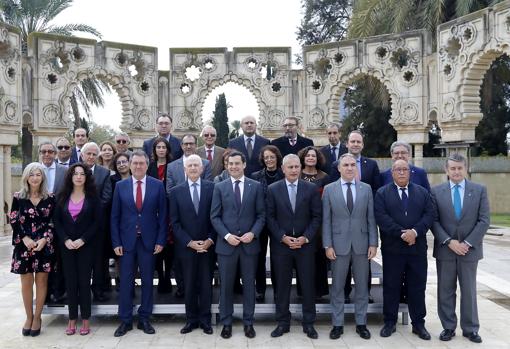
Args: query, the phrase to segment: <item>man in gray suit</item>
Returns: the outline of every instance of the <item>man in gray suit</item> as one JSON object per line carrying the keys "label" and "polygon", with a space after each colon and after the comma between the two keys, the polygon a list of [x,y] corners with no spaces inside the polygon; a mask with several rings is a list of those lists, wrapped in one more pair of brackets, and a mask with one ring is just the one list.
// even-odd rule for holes
{"label": "man in gray suit", "polygon": [[215,145],[217,134],[216,129],[210,125],[204,127],[202,131],[201,136],[204,142],[204,146],[202,146],[197,149],[197,154],[203,159],[207,159],[211,165],[211,172],[213,178],[220,174],[224,169],[223,158],[224,148]]}
{"label": "man in gray suit", "polygon": [[57,151],[56,147],[50,142],[48,141],[40,144],[39,147],[40,162],[45,166],[45,173],[47,178],[48,188],[48,192],[56,194],[59,191],[64,179],[66,171],[67,170],[65,166],[59,165],[55,162]]}
{"label": "man in gray suit", "polygon": [[[184,160],[192,154],[196,154],[197,144],[197,139],[193,134],[187,134],[182,137],[181,143],[181,147],[183,151],[183,156],[167,165],[167,173],[166,192],[168,196],[170,191],[170,190],[177,185],[185,182],[186,178],[184,170]],[[202,162],[204,170],[202,174],[201,178],[210,181],[215,180],[211,173],[211,169],[210,164],[208,160],[203,159]]]}
{"label": "man in gray suit", "polygon": [[355,180],[357,172],[356,159],[352,154],[347,153],[340,156],[338,168],[341,178],[325,187],[322,200],[323,206],[322,239],[327,258],[331,261],[332,277],[332,287],[330,293],[332,310],[332,319],[333,327],[330,333],[330,339],[337,339],[343,334],[344,314],[344,288],[350,263],[352,265],[352,270],[355,283],[355,309],[356,331],[362,339],[368,339],[372,336],[366,326],[367,319],[369,266],[370,260],[376,255],[378,243],[377,228],[374,213],[372,189],[368,184]]}
{"label": "man in gray suit", "polygon": [[232,333],[233,296],[235,278],[238,263],[240,264],[243,287],[243,316],[244,332],[246,337],[252,338],[256,335],[253,325],[255,302],[255,278],[258,255],[260,251],[258,238],[265,224],[264,192],[260,183],[245,177],[244,172],[246,161],[244,154],[234,151],[228,155],[228,171],[231,178],[215,185],[211,208],[211,219],[213,226],[217,233],[216,251],[220,276],[220,320],[224,326],[221,333],[221,337],[226,339],[231,337]]}
{"label": "man in gray suit", "polygon": [[433,255],[436,259],[438,282],[438,314],[444,330],[440,334],[440,341],[450,341],[454,335],[457,324],[457,317],[455,312],[457,279],[459,283],[461,296],[460,325],[463,332],[463,336],[476,343],[481,343],[483,339],[478,335],[479,326],[477,306],[476,277],[478,261],[483,258],[483,238],[489,226],[490,216],[489,204],[485,187],[466,180],[466,160],[462,155],[453,154],[447,159],[445,169],[450,181],[431,188],[432,197],[437,211],[432,230],[434,237],[434,246]]}

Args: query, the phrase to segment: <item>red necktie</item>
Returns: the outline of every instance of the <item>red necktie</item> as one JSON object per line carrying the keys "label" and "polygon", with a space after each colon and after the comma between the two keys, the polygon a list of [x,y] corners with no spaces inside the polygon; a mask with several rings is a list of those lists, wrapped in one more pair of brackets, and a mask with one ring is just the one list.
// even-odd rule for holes
{"label": "red necktie", "polygon": [[213,150],[209,149],[207,151],[207,159],[210,163],[212,160],[212,151]]}
{"label": "red necktie", "polygon": [[140,211],[142,210],[142,181],[138,180],[140,181],[137,181],[136,201],[136,206],[139,212]]}

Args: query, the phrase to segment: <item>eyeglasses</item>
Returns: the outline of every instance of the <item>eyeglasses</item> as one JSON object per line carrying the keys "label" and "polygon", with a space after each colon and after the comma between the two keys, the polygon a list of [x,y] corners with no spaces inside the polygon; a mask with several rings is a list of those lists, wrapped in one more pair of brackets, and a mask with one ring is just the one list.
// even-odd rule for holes
{"label": "eyeglasses", "polygon": [[392,153],[395,155],[407,155],[410,153],[407,151],[397,151]]}
{"label": "eyeglasses", "polygon": [[216,137],[216,134],[213,134],[205,133],[204,132],[203,137]]}
{"label": "eyeglasses", "polygon": [[338,134],[338,132],[333,132],[335,131],[331,132],[327,132],[328,135],[331,135]]}
{"label": "eyeglasses", "polygon": [[63,149],[68,150],[70,149],[70,146],[57,146],[58,151],[59,150],[65,150]]}
{"label": "eyeglasses", "polygon": [[43,154],[53,154],[56,152],[53,150],[40,150],[40,153]]}
{"label": "eyeglasses", "polygon": [[116,165],[123,165],[128,164],[128,160],[120,160],[116,162]]}
{"label": "eyeglasses", "polygon": [[115,141],[117,142],[115,143],[120,144],[126,144],[129,142],[126,140],[120,139]]}

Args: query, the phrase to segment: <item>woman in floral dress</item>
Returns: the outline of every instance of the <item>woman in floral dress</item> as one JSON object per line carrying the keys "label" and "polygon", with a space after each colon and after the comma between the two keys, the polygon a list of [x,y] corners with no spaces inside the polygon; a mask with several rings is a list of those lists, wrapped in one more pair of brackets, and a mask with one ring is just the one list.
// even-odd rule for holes
{"label": "woman in floral dress", "polygon": [[[53,226],[51,221],[55,204],[55,199],[53,195],[48,194],[47,183],[44,166],[38,163],[30,163],[23,172],[21,182],[21,190],[14,195],[10,216],[10,221],[13,231],[12,243],[14,247],[11,268],[11,273],[20,274],[21,282],[22,296],[26,314],[26,320],[21,332],[25,336],[36,336],[40,334],[42,309],[46,298],[48,278],[48,273],[52,270],[54,263],[54,249],[52,244],[53,236]],[[33,290],[34,280],[36,285],[35,312],[33,308]]]}

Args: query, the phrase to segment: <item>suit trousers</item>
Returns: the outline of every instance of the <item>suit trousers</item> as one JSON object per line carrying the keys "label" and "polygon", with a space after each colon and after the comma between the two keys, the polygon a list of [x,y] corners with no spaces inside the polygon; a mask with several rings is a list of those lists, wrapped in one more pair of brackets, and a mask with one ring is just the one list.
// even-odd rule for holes
{"label": "suit trousers", "polygon": [[77,250],[69,250],[63,245],[60,246],[61,250],[66,288],[69,313],[69,320],[76,320],[78,317],[78,305],[80,308],[82,319],[89,319],[91,315],[91,298],[90,287],[94,247],[93,243],[89,244],[87,243]]}
{"label": "suit trousers", "polygon": [[234,284],[237,267],[239,261],[241,272],[241,276],[243,287],[243,325],[253,325],[255,302],[255,278],[258,254],[249,254],[245,253],[241,245],[236,247],[231,255],[217,255],[219,273],[220,275],[220,322],[224,325],[232,325],[233,303]]}
{"label": "suit trousers", "polygon": [[107,285],[106,280],[110,281],[111,286],[111,279],[109,275],[109,255],[106,251],[105,247],[106,233],[103,229],[98,229],[98,231],[93,242],[95,246],[94,249],[93,265],[92,286],[92,292],[102,292],[107,289]]}
{"label": "suit trousers", "polygon": [[154,273],[155,257],[152,250],[147,250],[143,244],[141,237],[138,237],[134,249],[130,251],[124,251],[120,259],[120,281],[119,304],[119,317],[122,322],[128,324],[132,324],[133,302],[132,298],[135,276],[138,267],[140,271],[141,279],[141,287],[142,291],[141,298],[141,303],[138,309],[139,320],[147,320],[152,313],[153,305],[153,279]]}
{"label": "suit trousers", "polygon": [[477,306],[476,277],[478,261],[467,262],[458,257],[452,260],[436,260],[438,280],[438,314],[441,322],[444,329],[448,329],[455,330],[457,326],[457,317],[455,311],[456,305],[457,278],[460,286],[460,326],[463,332],[478,332],[479,328],[479,323]]}
{"label": "suit trousers", "polygon": [[393,325],[397,323],[401,288],[402,282],[405,274],[407,281],[407,292],[409,313],[411,318],[411,322],[413,326],[419,326],[424,325],[426,313],[425,299],[425,295],[427,276],[427,254],[422,254],[418,255],[389,253],[383,250],[382,254],[383,260],[383,306],[384,324]]}
{"label": "suit trousers", "polygon": [[369,262],[367,254],[357,255],[352,251],[346,255],[337,255],[336,260],[331,261],[332,279],[332,284],[330,297],[332,309],[332,326],[344,326],[344,301],[345,299],[344,288],[346,280],[346,276],[350,269],[351,263],[355,284],[355,295],[354,299],[355,305],[355,320],[357,325],[366,325],[368,302],[368,291],[367,280],[369,276]]}
{"label": "suit trousers", "polygon": [[305,249],[289,250],[284,252],[276,251],[272,251],[272,256],[275,269],[275,277],[277,281],[276,288],[276,319],[279,325],[286,327],[290,326],[291,314],[289,310],[291,288],[292,284],[293,266],[295,263],[297,275],[301,282],[302,298],[303,325],[312,325],[315,321],[316,317],[315,294],[315,284],[314,280],[315,268],[315,250],[312,248],[303,248]]}

